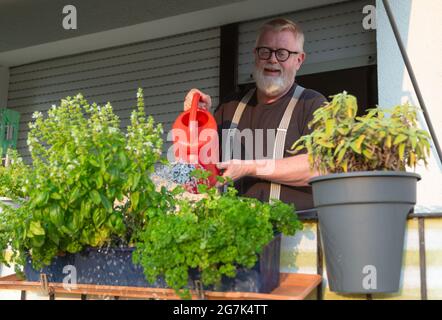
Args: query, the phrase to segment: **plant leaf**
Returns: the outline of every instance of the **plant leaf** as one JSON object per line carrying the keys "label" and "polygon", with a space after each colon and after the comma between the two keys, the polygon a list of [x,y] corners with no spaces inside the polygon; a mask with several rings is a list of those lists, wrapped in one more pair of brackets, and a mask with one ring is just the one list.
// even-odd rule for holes
{"label": "plant leaf", "polygon": [[372,158],[373,160],[373,153],[372,151],[368,149],[364,149],[362,152],[363,155],[367,158],[371,160]]}
{"label": "plant leaf", "polygon": [[407,136],[403,134],[399,134],[395,139],[393,143],[393,145],[396,145],[406,140],[407,140]]}
{"label": "plant leaf", "polygon": [[326,122],[326,132],[325,132],[327,136],[328,136],[332,135],[334,127],[335,127],[335,119],[327,119]]}
{"label": "plant leaf", "polygon": [[348,146],[346,146],[342,148],[339,152],[337,159],[336,165],[339,165],[341,162],[347,150]]}
{"label": "plant leaf", "polygon": [[60,208],[58,205],[52,205],[50,209],[49,208],[49,213],[50,219],[53,224],[58,227],[64,224],[64,218]]}
{"label": "plant leaf", "polygon": [[93,217],[93,221],[96,227],[99,228],[104,222],[106,218],[106,216],[105,212],[102,208],[98,208],[94,210]]}
{"label": "plant leaf", "polygon": [[361,145],[365,138],[365,135],[360,135],[355,141],[351,143],[351,147],[356,153],[360,154],[361,152]]}
{"label": "plant leaf", "polygon": [[91,201],[92,199],[93,203],[97,205],[100,204],[101,200],[101,198],[99,192],[96,190],[92,190],[90,193]]}
{"label": "plant leaf", "polygon": [[131,207],[136,210],[138,206],[139,198],[140,195],[139,192],[136,192],[132,193],[130,197],[131,203]]}
{"label": "plant leaf", "polygon": [[111,213],[113,210],[112,206],[110,202],[107,198],[107,197],[100,193],[101,202],[107,211],[107,212]]}
{"label": "plant leaf", "polygon": [[42,235],[46,234],[45,233],[45,232],[41,225],[40,221],[31,221],[29,229],[30,233],[35,236]]}
{"label": "plant leaf", "polygon": [[389,149],[391,148],[392,142],[392,138],[389,134],[386,138],[385,142],[385,146]]}
{"label": "plant leaf", "polygon": [[399,155],[400,160],[403,161],[404,159],[405,143],[401,143],[403,144],[400,144],[398,149]]}

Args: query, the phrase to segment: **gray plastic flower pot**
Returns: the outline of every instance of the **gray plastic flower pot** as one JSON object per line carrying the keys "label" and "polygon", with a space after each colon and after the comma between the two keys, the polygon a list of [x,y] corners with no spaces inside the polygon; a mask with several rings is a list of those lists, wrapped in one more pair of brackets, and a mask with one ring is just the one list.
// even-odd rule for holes
{"label": "gray plastic flower pot", "polygon": [[369,171],[352,173],[334,174],[316,177],[310,180],[313,191],[314,204],[318,212],[320,231],[326,262],[327,275],[331,291],[343,293],[386,293],[399,291],[404,242],[404,236],[407,216],[416,202],[416,184],[420,178],[419,174],[391,171]]}

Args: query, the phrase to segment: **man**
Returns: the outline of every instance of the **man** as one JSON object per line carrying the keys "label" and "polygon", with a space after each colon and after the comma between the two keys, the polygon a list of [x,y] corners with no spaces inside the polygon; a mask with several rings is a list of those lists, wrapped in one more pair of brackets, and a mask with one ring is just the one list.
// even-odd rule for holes
{"label": "man", "polygon": [[[308,184],[309,179],[318,173],[311,171],[306,153],[293,156],[288,151],[293,143],[303,135],[310,133],[308,125],[314,111],[326,101],[325,97],[316,91],[302,88],[295,83],[295,76],[305,59],[305,54],[303,50],[304,36],[299,26],[287,19],[274,19],[263,25],[257,38],[254,52],[255,62],[253,75],[256,83],[256,90],[242,92],[227,99],[216,109],[215,114],[219,133],[223,132],[221,139],[221,150],[223,154],[223,160],[217,167],[223,171],[223,176],[232,178],[240,195],[257,198],[263,202],[278,198],[287,203],[294,203],[297,210],[313,208],[311,189]],[[250,142],[239,143],[242,152],[240,157],[233,157],[226,145],[230,140],[226,138],[225,131],[235,127],[239,133],[249,129],[255,139],[255,152],[251,156],[243,151],[249,146]],[[198,91],[202,94],[200,106],[207,109],[211,108],[211,97],[195,89],[191,89],[185,98],[184,109],[188,110],[194,92]],[[257,142],[263,144],[264,150],[269,149],[266,155],[256,156]],[[266,132],[278,132],[274,141],[270,141]],[[259,129],[264,130],[264,134],[258,135]]]}

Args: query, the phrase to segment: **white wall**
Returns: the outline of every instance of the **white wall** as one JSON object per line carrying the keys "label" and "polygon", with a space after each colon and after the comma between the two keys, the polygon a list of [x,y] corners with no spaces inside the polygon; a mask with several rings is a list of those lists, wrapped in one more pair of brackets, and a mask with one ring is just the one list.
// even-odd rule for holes
{"label": "white wall", "polygon": [[7,67],[0,66],[0,108],[5,108],[7,104],[7,98],[9,82],[9,68]]}
{"label": "white wall", "polygon": [[[441,58],[442,46],[442,0],[409,0],[393,1],[389,0],[390,5],[407,51],[439,142],[442,143],[442,92],[441,88],[442,80],[442,62]],[[408,100],[414,105],[419,106],[415,93],[399,50],[381,0],[377,0],[377,32],[379,105],[387,108]],[[422,180],[418,183],[418,204],[417,211],[423,211],[442,212],[442,166],[433,145],[432,153],[428,168],[419,165],[416,171],[422,176]],[[420,123],[426,130],[426,125],[422,114],[420,114]]]}

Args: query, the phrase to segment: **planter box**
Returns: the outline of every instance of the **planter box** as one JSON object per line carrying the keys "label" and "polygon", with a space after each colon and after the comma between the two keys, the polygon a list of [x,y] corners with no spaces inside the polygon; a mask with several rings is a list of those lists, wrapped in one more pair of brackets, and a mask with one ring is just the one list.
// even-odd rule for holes
{"label": "planter box", "polygon": [[[132,264],[132,253],[135,248],[126,248],[104,249],[90,248],[76,254],[75,263],[77,270],[77,283],[82,284],[114,285],[148,287],[167,288],[167,285],[163,278],[159,278],[155,283],[148,283],[143,272],[143,267]],[[252,269],[239,268],[235,278],[223,277],[221,283],[218,287],[210,286],[205,287],[204,290],[226,291],[249,292],[269,293],[279,285],[279,273],[280,253],[281,235],[279,234],[266,246],[264,247],[257,263]],[[200,274],[195,270],[189,274],[189,288],[195,289],[195,281],[200,279]]]}
{"label": "planter box", "polygon": [[[39,281],[39,273],[47,273],[49,282],[61,282],[66,275],[62,273],[64,266],[70,264],[76,266],[77,284],[88,284],[144,287],[167,288],[164,279],[160,278],[153,284],[146,281],[142,266],[133,264],[132,257],[133,248],[88,248],[74,255],[67,255],[63,257],[56,257],[51,265],[38,271],[33,269],[29,259],[25,267],[26,278],[30,281]],[[264,248],[256,265],[252,269],[239,268],[235,278],[223,277],[221,283],[218,287],[208,286],[203,289],[207,290],[247,292],[270,293],[279,285],[279,275],[281,234],[279,234]],[[200,279],[200,275],[196,270],[190,273],[189,288],[195,289],[194,281]]]}
{"label": "planter box", "polygon": [[140,265],[133,264],[132,259],[132,253],[136,248],[107,248],[103,249],[95,248],[88,248],[75,255],[75,265],[77,269],[77,283],[82,284],[112,285],[144,287],[165,287],[165,282],[160,279],[153,284],[146,281],[143,269]]}
{"label": "planter box", "polygon": [[235,279],[223,275],[220,285],[207,287],[206,289],[209,290],[227,292],[246,292],[271,293],[275,288],[279,286],[280,278],[280,256],[281,234],[277,234],[275,238],[264,247],[262,252],[259,256],[258,260],[254,267],[250,269],[242,268],[238,268]]}
{"label": "planter box", "polygon": [[318,212],[320,231],[324,249],[328,279],[331,291],[343,293],[386,293],[399,291],[403,252],[405,227],[407,216],[416,201],[416,185],[421,176],[413,173],[382,171],[370,171],[339,174],[333,174],[316,177],[311,180],[314,202]]}
{"label": "planter box", "polygon": [[64,278],[68,275],[69,271],[66,271],[66,273],[63,273],[63,268],[68,265],[74,265],[74,255],[70,254],[66,254],[65,256],[58,256],[53,259],[52,264],[39,270],[37,270],[32,267],[31,258],[28,256],[26,260],[26,263],[24,267],[24,272],[27,280],[36,282],[40,281],[40,274],[42,273],[46,274],[49,282],[55,282],[62,283]]}

